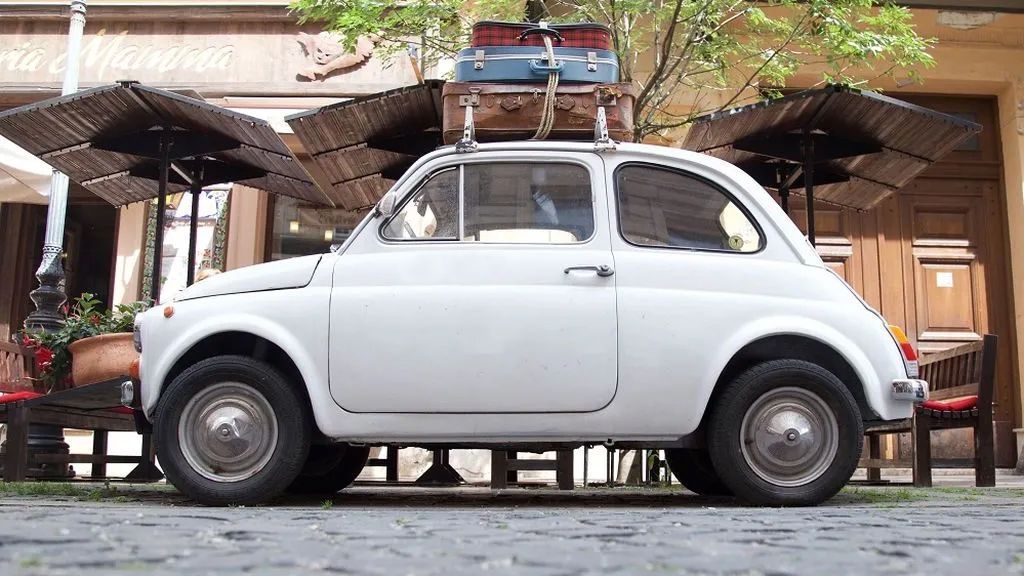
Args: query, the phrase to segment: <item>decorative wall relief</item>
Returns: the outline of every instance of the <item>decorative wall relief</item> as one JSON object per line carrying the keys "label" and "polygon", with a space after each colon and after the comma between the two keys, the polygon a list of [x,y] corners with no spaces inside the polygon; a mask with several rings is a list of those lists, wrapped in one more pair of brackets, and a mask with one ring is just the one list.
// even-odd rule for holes
{"label": "decorative wall relief", "polygon": [[357,67],[363,65],[372,56],[374,45],[372,41],[365,37],[360,37],[357,41],[354,51],[350,52],[338,41],[337,37],[327,31],[314,35],[303,32],[298,32],[297,41],[301,44],[307,57],[308,66],[303,67],[297,74],[298,79],[304,81],[322,81],[329,77],[348,72]]}

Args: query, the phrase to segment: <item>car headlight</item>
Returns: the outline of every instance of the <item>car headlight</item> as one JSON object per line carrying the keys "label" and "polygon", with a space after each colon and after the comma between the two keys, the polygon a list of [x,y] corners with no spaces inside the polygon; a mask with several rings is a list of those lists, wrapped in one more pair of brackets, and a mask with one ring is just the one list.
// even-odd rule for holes
{"label": "car headlight", "polygon": [[133,342],[135,350],[140,353],[142,352],[142,346],[141,327],[139,323],[135,323],[133,333]]}

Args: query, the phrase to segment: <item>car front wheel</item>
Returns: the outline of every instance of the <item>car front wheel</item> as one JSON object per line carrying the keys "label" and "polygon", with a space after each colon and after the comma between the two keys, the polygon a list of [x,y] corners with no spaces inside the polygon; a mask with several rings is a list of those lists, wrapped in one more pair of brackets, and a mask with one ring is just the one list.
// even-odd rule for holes
{"label": "car front wheel", "polygon": [[757,364],[730,382],[718,397],[709,425],[708,443],[711,460],[723,483],[739,498],[758,505],[815,505],[835,495],[848,481],[856,469],[862,446],[862,422],[857,403],[847,388],[834,374],[815,364],[800,360],[777,360]]}
{"label": "car front wheel", "polygon": [[199,362],[185,370],[171,382],[160,401],[154,424],[154,437],[160,462],[169,481],[182,492],[201,503],[211,505],[251,504],[264,502],[281,494],[299,474],[309,451],[311,426],[304,395],[273,367],[254,359],[240,356],[219,356]]}

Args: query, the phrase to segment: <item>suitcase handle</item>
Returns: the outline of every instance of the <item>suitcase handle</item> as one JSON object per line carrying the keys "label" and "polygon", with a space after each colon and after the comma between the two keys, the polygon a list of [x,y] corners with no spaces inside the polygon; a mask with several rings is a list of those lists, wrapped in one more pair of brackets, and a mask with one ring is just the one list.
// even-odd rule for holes
{"label": "suitcase handle", "polygon": [[540,60],[530,60],[530,67],[533,72],[544,75],[561,72],[564,66],[564,62],[557,61],[553,64],[548,64],[544,63]]}
{"label": "suitcase handle", "polygon": [[540,34],[541,35],[546,35],[551,37],[558,42],[563,42],[564,39],[560,33],[554,29],[541,27],[535,27],[525,30],[518,38],[519,42],[525,40],[528,36]]}

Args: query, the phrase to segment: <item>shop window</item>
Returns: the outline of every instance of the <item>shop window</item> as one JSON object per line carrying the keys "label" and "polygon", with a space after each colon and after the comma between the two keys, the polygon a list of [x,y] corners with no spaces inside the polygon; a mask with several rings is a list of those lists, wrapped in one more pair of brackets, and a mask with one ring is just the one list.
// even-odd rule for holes
{"label": "shop window", "polygon": [[[191,193],[180,193],[167,196],[161,269],[161,301],[168,301],[178,292],[186,287],[192,197]],[[218,186],[204,189],[200,198],[197,235],[196,275],[206,269],[224,270],[226,253],[226,242],[230,186]],[[144,266],[141,291],[143,299],[150,299],[153,270],[153,245],[156,229],[157,202],[154,198],[149,205],[146,233]]]}
{"label": "shop window", "polygon": [[324,208],[289,197],[279,195],[272,197],[273,210],[269,235],[268,260],[277,260],[294,257],[328,252],[332,245],[343,243],[365,215],[365,212],[353,212],[340,209]]}

